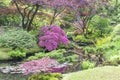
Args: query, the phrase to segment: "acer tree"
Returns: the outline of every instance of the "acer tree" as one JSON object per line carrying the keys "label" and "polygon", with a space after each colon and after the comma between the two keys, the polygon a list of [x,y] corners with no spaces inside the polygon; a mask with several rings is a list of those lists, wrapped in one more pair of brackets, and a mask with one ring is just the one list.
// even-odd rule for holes
{"label": "acer tree", "polygon": [[78,30],[83,32],[84,34],[85,35],[86,35],[88,26],[89,24],[89,22],[91,19],[96,13],[96,5],[95,7],[96,3],[96,0],[71,0],[70,7],[69,11],[70,10],[74,12],[74,23],[73,23],[75,26],[75,28],[76,26]]}
{"label": "acer tree", "polygon": [[52,18],[50,22],[50,24],[51,26],[54,22],[55,18],[59,16],[63,11],[64,13],[64,10],[68,7],[70,3],[69,2],[71,1],[67,0],[51,0],[47,2],[47,4],[48,8],[52,10],[52,15],[53,13]]}
{"label": "acer tree", "polygon": [[42,0],[37,1],[39,0],[12,0],[11,4],[12,2],[12,6],[14,4],[16,7],[18,11],[22,18],[22,28],[25,30],[30,31],[32,28],[32,23],[34,18],[40,7],[43,7],[44,5],[45,0],[42,1]]}

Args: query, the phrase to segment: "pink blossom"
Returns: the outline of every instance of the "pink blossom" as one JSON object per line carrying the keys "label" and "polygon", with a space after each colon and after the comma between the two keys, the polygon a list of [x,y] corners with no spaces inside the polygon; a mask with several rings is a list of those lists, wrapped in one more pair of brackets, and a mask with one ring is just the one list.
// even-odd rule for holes
{"label": "pink blossom", "polygon": [[42,59],[30,61],[29,62],[25,62],[19,66],[23,69],[23,73],[26,75],[32,73],[38,73],[43,72],[47,72],[51,70],[52,70],[52,68],[59,65],[59,64],[56,60],[48,58],[42,58]]}
{"label": "pink blossom", "polygon": [[46,27],[42,27],[41,32],[43,35],[44,36],[40,36],[39,41],[39,46],[44,47],[49,51],[57,49],[59,45],[59,44],[63,43],[62,44],[68,45],[69,41],[64,31],[65,30],[62,30],[59,26],[53,25],[52,24],[49,28],[45,26]]}

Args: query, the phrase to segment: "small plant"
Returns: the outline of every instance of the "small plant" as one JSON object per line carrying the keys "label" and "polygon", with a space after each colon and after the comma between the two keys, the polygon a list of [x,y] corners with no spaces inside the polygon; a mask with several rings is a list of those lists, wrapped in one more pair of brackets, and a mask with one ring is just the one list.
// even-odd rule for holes
{"label": "small plant", "polygon": [[120,61],[120,55],[113,55],[115,56],[111,56],[109,60],[112,61]]}
{"label": "small plant", "polygon": [[100,46],[110,41],[112,37],[110,36],[108,37],[102,38],[97,40],[96,45],[96,46]]}
{"label": "small plant", "polygon": [[44,47],[49,51],[57,49],[60,44],[63,44],[68,45],[69,41],[68,43],[68,39],[64,31],[65,30],[62,30],[59,26],[53,25],[49,26],[51,27],[44,26],[46,27],[42,27],[41,31],[41,35],[43,36],[40,36],[39,41],[39,45],[42,47]]}
{"label": "small plant", "polygon": [[30,79],[27,80],[61,80],[62,78],[62,74],[58,73],[47,73],[45,74],[35,74],[28,78]]}
{"label": "small plant", "polygon": [[11,58],[14,59],[19,59],[20,58],[21,59],[25,57],[26,57],[26,53],[24,52],[18,51],[20,50],[14,50],[16,51],[11,51],[8,53]]}
{"label": "small plant", "polygon": [[85,53],[87,54],[92,53],[96,53],[97,51],[98,50],[94,47],[85,47]]}
{"label": "small plant", "polygon": [[120,24],[118,24],[118,25],[114,27],[112,34],[116,35],[120,35]]}
{"label": "small plant", "polygon": [[82,62],[81,65],[82,69],[86,69],[93,68],[95,67],[95,63],[93,62],[88,61],[90,60],[86,60]]}

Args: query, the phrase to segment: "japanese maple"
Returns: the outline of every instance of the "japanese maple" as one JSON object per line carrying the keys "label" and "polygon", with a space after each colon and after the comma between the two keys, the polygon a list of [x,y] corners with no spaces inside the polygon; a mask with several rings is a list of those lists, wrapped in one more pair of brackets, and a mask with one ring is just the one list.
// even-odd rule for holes
{"label": "japanese maple", "polygon": [[95,15],[96,9],[96,0],[71,0],[70,9],[74,12],[76,17],[74,23],[77,28],[81,30],[81,28],[84,34],[86,33],[86,30],[88,26],[89,22],[94,15]]}

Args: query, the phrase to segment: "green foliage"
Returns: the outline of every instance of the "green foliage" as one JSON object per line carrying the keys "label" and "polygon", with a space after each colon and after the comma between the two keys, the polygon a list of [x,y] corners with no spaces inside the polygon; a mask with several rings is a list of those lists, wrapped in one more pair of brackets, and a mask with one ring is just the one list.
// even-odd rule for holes
{"label": "green foliage", "polygon": [[35,56],[31,56],[26,60],[28,61],[35,60],[39,59],[39,58]]}
{"label": "green foliage", "polygon": [[73,38],[73,34],[74,36],[73,32],[67,32],[67,37],[69,38]]}
{"label": "green foliage", "polygon": [[[40,27],[47,25],[49,25],[49,21],[46,16],[40,16],[42,17],[36,16],[33,21],[32,24],[32,30],[30,32],[31,34],[35,34],[39,32],[38,29],[39,31]],[[43,12],[43,14],[44,14],[44,13]]]}
{"label": "green foliage", "polygon": [[82,62],[81,65],[82,69],[86,69],[93,68],[95,67],[95,63],[93,62],[88,61],[90,60],[86,60]]}
{"label": "green foliage", "polygon": [[112,27],[108,25],[110,25],[110,20],[101,16],[96,16],[94,17],[93,17],[90,23],[91,28],[92,32],[93,33],[97,34],[98,37],[102,37],[107,35],[112,31]]}
{"label": "green foliage", "polygon": [[85,36],[83,35],[77,35],[74,40],[82,42],[92,42],[95,41],[91,38],[85,38]]}
{"label": "green foliage", "polygon": [[0,16],[0,25],[7,26],[18,26],[16,27],[20,26],[20,22],[21,20],[19,16],[20,15],[14,15],[10,14],[8,15],[4,15]]}
{"label": "green foliage", "polygon": [[10,2],[12,1],[10,0],[0,0],[0,6],[9,6]]}
{"label": "green foliage", "polygon": [[14,50],[16,51],[11,51],[8,53],[11,58],[14,59],[19,59],[20,58],[21,59],[25,57],[26,57],[26,53],[24,52],[18,51],[20,50]]}
{"label": "green foliage", "polygon": [[[74,54],[75,55],[71,55],[66,57],[64,63],[65,61],[74,62],[78,61],[78,55]],[[61,58],[60,62],[62,60]],[[69,53],[68,52],[68,54],[69,54]],[[64,61],[64,58],[63,59]]]}
{"label": "green foliage", "polygon": [[89,46],[84,48],[85,52],[85,54],[94,53],[92,54],[97,53],[97,49],[94,47],[90,46],[89,48]]}
{"label": "green foliage", "polygon": [[117,55],[111,56],[109,60],[110,61],[120,61],[120,53]]}
{"label": "green foliage", "polygon": [[68,52],[67,54],[65,49],[57,49],[59,50],[54,50],[50,52],[45,53],[43,52],[36,53],[34,56],[31,56],[27,58],[27,61],[39,59],[45,57],[49,57],[53,59],[55,59],[59,62],[62,63],[68,61],[69,62],[73,62],[78,60],[78,55],[69,53]]}
{"label": "green foliage", "polygon": [[44,74],[35,74],[28,78],[30,79],[27,80],[61,80],[62,78],[62,74],[58,73],[46,73]]}
{"label": "green foliage", "polygon": [[63,49],[57,49],[59,50],[54,50],[50,52],[46,53],[42,52],[36,53],[35,56],[31,56],[26,60],[30,61],[29,60],[39,59],[45,57],[49,57],[54,59],[58,59],[58,60],[62,58],[63,58],[63,53],[66,51]]}
{"label": "green foliage", "polygon": [[0,47],[6,47],[14,49],[17,49],[18,47],[18,49],[31,48],[36,46],[36,40],[34,36],[32,35],[31,35],[25,31],[21,30],[8,30],[10,31],[5,31],[0,34]]}
{"label": "green foliage", "polygon": [[120,35],[120,24],[118,24],[118,25],[114,27],[112,34],[115,35]]}
{"label": "green foliage", "polygon": [[94,45],[99,46],[100,46],[108,42],[110,42],[110,41],[112,37],[110,36],[108,37],[102,38],[97,40],[96,44]]}

